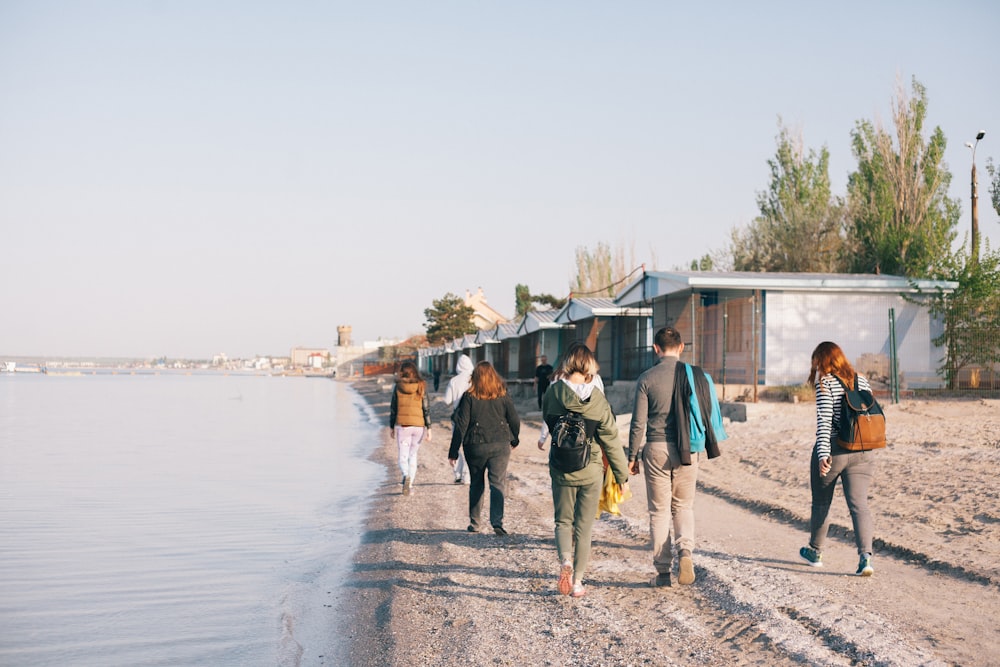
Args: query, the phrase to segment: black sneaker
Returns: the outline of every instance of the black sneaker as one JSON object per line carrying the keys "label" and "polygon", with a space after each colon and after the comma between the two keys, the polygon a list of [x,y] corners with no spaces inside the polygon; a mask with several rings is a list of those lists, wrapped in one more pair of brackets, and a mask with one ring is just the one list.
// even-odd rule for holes
{"label": "black sneaker", "polygon": [[672,587],[671,579],[671,575],[668,573],[659,573],[654,576],[650,582],[650,585],[655,588],[662,587]]}
{"label": "black sneaker", "polygon": [[822,567],[822,555],[820,551],[811,547],[808,546],[800,548],[799,553],[800,557],[813,567]]}
{"label": "black sneaker", "polygon": [[499,536],[505,536],[509,533],[504,529],[502,525],[493,526],[494,533]]}

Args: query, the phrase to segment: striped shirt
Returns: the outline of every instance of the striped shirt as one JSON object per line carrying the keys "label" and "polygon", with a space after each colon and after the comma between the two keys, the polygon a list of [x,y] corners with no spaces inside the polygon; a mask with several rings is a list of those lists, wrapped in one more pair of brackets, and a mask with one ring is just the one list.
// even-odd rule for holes
{"label": "striped shirt", "polygon": [[[831,442],[839,425],[839,413],[840,401],[845,392],[839,380],[830,373],[817,380],[815,384],[817,425],[814,450],[818,459],[825,458],[831,456]],[[863,390],[872,391],[867,378],[858,374],[858,387]]]}

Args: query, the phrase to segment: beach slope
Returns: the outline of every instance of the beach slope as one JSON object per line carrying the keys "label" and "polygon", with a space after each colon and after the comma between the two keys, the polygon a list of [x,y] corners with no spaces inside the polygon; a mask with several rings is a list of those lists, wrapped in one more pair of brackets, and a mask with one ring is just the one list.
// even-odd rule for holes
{"label": "beach slope", "polygon": [[[388,467],[387,483],[378,489],[352,575],[340,604],[338,633],[346,638],[349,665],[994,665],[1000,630],[1000,512],[994,471],[1000,462],[1000,401],[913,401],[887,406],[890,446],[880,454],[872,500],[877,536],[873,578],[852,577],[857,563],[846,505],[838,489],[823,569],[806,567],[796,554],[808,538],[808,460],[814,429],[812,404],[748,404],[748,421],[729,424],[722,457],[702,466],[696,507],[698,538],[694,585],[652,589],[644,481],[636,476],[622,517],[605,516],[596,523],[586,597],[575,599],[559,595],[546,453],[535,447],[539,423],[532,403],[518,404],[526,423],[510,464],[505,537],[466,533],[468,486],[455,485],[446,459],[450,433],[447,407],[435,395],[433,441],[422,445],[414,495],[403,496],[388,428],[383,429],[374,455]],[[391,377],[354,383],[386,425]],[[629,414],[618,418],[626,434]]]}

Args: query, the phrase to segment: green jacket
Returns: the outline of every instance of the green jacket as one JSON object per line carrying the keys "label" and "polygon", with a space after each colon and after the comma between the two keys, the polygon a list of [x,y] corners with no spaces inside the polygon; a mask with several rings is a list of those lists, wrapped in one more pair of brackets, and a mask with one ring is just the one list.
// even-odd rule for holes
{"label": "green jacket", "polygon": [[614,414],[605,396],[599,389],[593,388],[585,400],[566,382],[559,380],[548,387],[542,401],[543,418],[551,430],[557,419],[567,412],[579,412],[588,423],[588,433],[593,427],[594,435],[591,441],[590,464],[583,469],[572,473],[564,473],[549,466],[550,475],[554,483],[564,486],[580,486],[603,482],[604,475],[602,459],[602,451],[607,457],[616,480],[620,484],[627,483],[629,476],[625,452],[619,440],[619,432]]}

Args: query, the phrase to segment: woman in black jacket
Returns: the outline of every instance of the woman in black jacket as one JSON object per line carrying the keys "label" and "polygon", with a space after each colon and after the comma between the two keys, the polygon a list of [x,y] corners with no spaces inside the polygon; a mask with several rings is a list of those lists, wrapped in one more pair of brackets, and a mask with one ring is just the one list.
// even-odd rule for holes
{"label": "woman in black jacket", "polygon": [[490,524],[497,535],[508,534],[503,525],[505,488],[508,464],[512,449],[518,445],[520,421],[505,384],[490,362],[481,360],[474,368],[469,389],[462,397],[455,414],[453,435],[448,457],[453,467],[457,461],[460,447],[463,449],[470,474],[469,505],[470,523],[467,530],[472,533],[480,531],[481,513],[487,473],[490,487]]}

